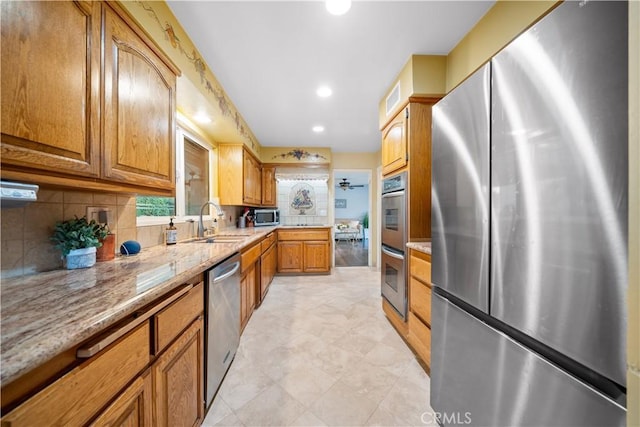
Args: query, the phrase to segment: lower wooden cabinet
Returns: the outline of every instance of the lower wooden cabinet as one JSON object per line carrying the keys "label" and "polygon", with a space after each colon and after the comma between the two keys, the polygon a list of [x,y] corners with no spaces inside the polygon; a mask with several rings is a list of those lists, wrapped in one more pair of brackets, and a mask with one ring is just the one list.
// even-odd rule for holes
{"label": "lower wooden cabinet", "polygon": [[320,228],[316,229],[311,228],[307,229],[286,229],[278,230],[277,265],[277,273],[329,273],[330,269],[331,243],[330,230],[326,228]]}
{"label": "lower wooden cabinet", "polygon": [[115,398],[121,394],[121,390],[143,370],[150,363],[150,332],[149,323],[145,322],[101,352],[87,360],[4,416],[2,416],[2,427],[58,425],[85,425]]}
{"label": "lower wooden cabinet", "polygon": [[255,305],[256,279],[256,263],[254,262],[242,273],[240,287],[241,285],[241,300],[240,329],[242,332],[253,312]]}
{"label": "lower wooden cabinet", "polygon": [[121,394],[112,404],[95,419],[91,426],[96,427],[108,426],[111,427],[119,427],[148,426],[153,425],[152,416],[152,380],[149,370],[141,375],[128,387]]}
{"label": "lower wooden cabinet", "polygon": [[427,366],[430,367],[430,352],[431,332],[430,328],[431,318],[431,255],[412,249],[410,249],[409,266],[409,296],[408,329],[407,340],[414,350]]}
{"label": "lower wooden cabinet", "polygon": [[261,277],[261,270],[260,265],[262,250],[262,243],[264,239],[248,247],[242,249],[241,254],[240,309],[240,332],[242,332],[251,316],[256,305],[257,295],[259,291]]}
{"label": "lower wooden cabinet", "polygon": [[280,273],[299,273],[303,272],[303,242],[299,241],[279,241],[277,245],[277,271]]}
{"label": "lower wooden cabinet", "polygon": [[303,242],[303,257],[304,261],[303,272],[327,272],[330,270],[329,259],[329,241],[312,241],[310,242]]}
{"label": "lower wooden cabinet", "polygon": [[191,426],[200,425],[204,418],[204,372],[203,368],[204,342],[204,330],[202,317],[200,317],[172,344],[160,356],[152,366],[154,395],[153,426]]}
{"label": "lower wooden cabinet", "polygon": [[260,291],[259,298],[260,302],[265,298],[268,288],[274,277],[277,269],[277,246],[273,242],[263,253],[261,257],[261,268]]}
{"label": "lower wooden cabinet", "polygon": [[78,347],[76,360],[69,371],[38,392],[27,392],[22,403],[2,416],[1,427],[54,425],[139,426],[197,426],[204,420],[204,337],[203,316],[204,312],[203,275],[200,274],[181,287],[147,308],[142,310]]}

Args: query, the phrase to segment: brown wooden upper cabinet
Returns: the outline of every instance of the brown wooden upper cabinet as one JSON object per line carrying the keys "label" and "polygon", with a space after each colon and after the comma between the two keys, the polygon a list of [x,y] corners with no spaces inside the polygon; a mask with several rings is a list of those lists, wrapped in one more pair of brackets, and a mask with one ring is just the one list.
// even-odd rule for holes
{"label": "brown wooden upper cabinet", "polygon": [[[63,1],[59,2],[9,2],[1,8],[2,83],[1,136],[2,178],[88,189],[115,191],[143,191],[150,194],[174,194],[175,108],[176,75],[180,72],[155,46],[116,3]],[[100,105],[100,91],[104,89],[104,105]],[[104,140],[99,132],[104,124]],[[104,42],[105,53],[102,58],[101,46]]]}
{"label": "brown wooden upper cabinet", "polygon": [[431,107],[441,98],[437,97],[410,97],[400,110],[382,129],[382,151],[383,177],[391,176],[405,171],[408,176],[408,186],[405,190],[407,199],[407,218],[406,231],[408,240],[431,238]]}
{"label": "brown wooden upper cabinet", "polygon": [[262,189],[261,184],[262,176],[260,163],[247,150],[243,150],[243,179],[244,183],[243,188],[243,200],[244,204],[261,205],[262,197]]}
{"label": "brown wooden upper cabinet", "polygon": [[262,206],[277,206],[276,186],[276,182],[275,175],[276,168],[272,166],[262,166]]}
{"label": "brown wooden upper cabinet", "polygon": [[220,144],[218,148],[219,152],[219,162],[218,166],[219,180],[219,196],[221,205],[234,205],[238,206],[245,205],[260,206],[262,197],[261,182],[261,166],[258,160],[241,144]]}
{"label": "brown wooden upper cabinet", "polygon": [[164,64],[136,32],[113,11],[105,7],[105,95],[104,124],[104,176],[110,180],[132,183],[147,187],[157,187],[173,190],[175,183],[174,173],[175,143],[175,97],[176,77],[170,68]]}
{"label": "brown wooden upper cabinet", "polygon": [[382,132],[382,145],[381,149],[382,161],[382,171],[383,175],[387,175],[402,168],[407,165],[408,157],[407,143],[408,145],[407,131],[408,108],[400,111],[387,125]]}
{"label": "brown wooden upper cabinet", "polygon": [[101,3],[49,2],[8,2],[1,7],[1,57],[2,79],[1,126],[2,166],[20,166],[42,170],[58,170],[68,174],[92,177],[99,177],[99,128]]}

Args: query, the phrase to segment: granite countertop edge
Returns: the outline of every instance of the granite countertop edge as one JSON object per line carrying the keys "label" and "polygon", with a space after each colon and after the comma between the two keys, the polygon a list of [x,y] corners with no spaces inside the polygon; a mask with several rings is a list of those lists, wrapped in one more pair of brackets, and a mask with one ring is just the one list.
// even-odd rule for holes
{"label": "granite countertop edge", "polygon": [[278,229],[305,229],[324,228],[332,228],[332,226],[330,225],[282,225],[278,226]]}
{"label": "granite countertop edge", "polygon": [[88,269],[74,270],[57,270],[2,280],[0,284],[0,383],[6,385],[63,352],[78,345],[125,318],[135,311],[155,301],[183,284],[193,276],[207,270],[228,257],[259,240],[277,228],[290,228],[281,226],[221,230],[220,235],[240,235],[246,238],[238,243],[224,243],[212,244],[188,241],[169,246],[156,246],[142,250],[138,255],[127,257],[119,256],[113,261],[101,262]]}
{"label": "granite countertop edge", "polygon": [[431,255],[431,242],[429,241],[414,241],[406,243],[406,247],[411,249],[419,251],[423,253]]}

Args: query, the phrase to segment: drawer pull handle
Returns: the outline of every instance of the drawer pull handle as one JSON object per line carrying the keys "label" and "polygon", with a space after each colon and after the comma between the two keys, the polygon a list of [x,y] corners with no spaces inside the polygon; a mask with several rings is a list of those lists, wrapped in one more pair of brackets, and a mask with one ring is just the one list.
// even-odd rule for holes
{"label": "drawer pull handle", "polygon": [[104,335],[80,348],[76,352],[76,358],[83,359],[90,358],[141,324],[148,320],[151,316],[181,297],[192,289],[194,285],[189,285],[182,288],[155,306],[147,312],[137,312],[133,314],[133,319],[114,331],[105,336]]}

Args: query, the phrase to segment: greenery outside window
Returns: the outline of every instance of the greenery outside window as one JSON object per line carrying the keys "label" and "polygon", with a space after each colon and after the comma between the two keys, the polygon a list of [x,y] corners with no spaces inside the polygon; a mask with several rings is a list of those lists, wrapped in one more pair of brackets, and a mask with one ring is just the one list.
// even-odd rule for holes
{"label": "greenery outside window", "polygon": [[[213,171],[213,149],[207,144],[203,142],[196,136],[181,128],[178,128],[176,140],[176,198],[140,195],[136,197],[136,205],[137,225],[148,225],[168,223],[170,217],[175,217],[177,222],[198,218],[200,212],[200,208],[206,201],[211,200],[211,178]],[[206,215],[209,210],[205,210]]]}

